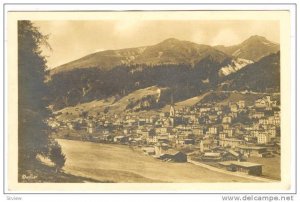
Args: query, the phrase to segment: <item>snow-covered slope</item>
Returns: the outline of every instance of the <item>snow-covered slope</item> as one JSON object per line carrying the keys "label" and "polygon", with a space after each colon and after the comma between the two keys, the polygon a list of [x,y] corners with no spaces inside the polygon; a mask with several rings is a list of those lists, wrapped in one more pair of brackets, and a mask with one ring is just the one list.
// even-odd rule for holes
{"label": "snow-covered slope", "polygon": [[238,71],[247,65],[253,63],[253,61],[240,58],[236,58],[238,59],[233,59],[230,64],[227,65],[221,68],[218,73],[219,73],[219,76],[226,76],[230,74],[234,73]]}

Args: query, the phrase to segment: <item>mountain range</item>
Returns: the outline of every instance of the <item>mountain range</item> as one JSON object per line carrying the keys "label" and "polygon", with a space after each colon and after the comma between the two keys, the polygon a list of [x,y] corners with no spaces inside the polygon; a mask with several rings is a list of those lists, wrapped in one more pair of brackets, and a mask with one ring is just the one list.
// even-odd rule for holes
{"label": "mountain range", "polygon": [[85,68],[96,67],[107,70],[120,65],[131,65],[140,64],[153,65],[153,66],[161,64],[186,64],[195,65],[206,57],[210,56],[219,61],[223,61],[234,58],[241,58],[253,61],[257,61],[263,57],[275,52],[279,51],[279,45],[270,41],[263,37],[259,36],[252,36],[240,44],[226,47],[221,45],[212,47],[207,45],[198,44],[187,41],[183,41],[173,38],[167,39],[155,45],[135,48],[131,48],[116,50],[109,50],[97,52],[83,57],[57,67],[52,70],[52,73],[57,73],[63,71],[68,71],[77,68]]}
{"label": "mountain range", "polygon": [[231,57],[225,53],[207,45],[202,45],[187,41],[183,41],[173,38],[169,38],[155,45],[135,48],[131,48],[118,50],[109,50],[97,52],[83,57],[79,59],[65,64],[60,66],[53,69],[53,73],[64,71],[69,71],[73,69],[80,68],[85,68],[96,67],[102,69],[109,70],[117,66],[124,65],[148,65],[153,66],[163,64],[183,64],[194,65],[198,63],[203,59],[208,56],[212,57],[216,60],[223,61]]}
{"label": "mountain range", "polygon": [[109,50],[97,52],[83,57],[52,69],[50,73],[51,77],[49,84],[51,88],[51,97],[53,106],[58,109],[74,105],[99,99],[104,99],[113,96],[119,99],[134,91],[152,86],[156,86],[159,88],[169,88],[176,100],[183,100],[197,95],[201,92],[224,86],[229,89],[265,91],[268,89],[278,90],[279,86],[280,68],[280,48],[279,44],[274,43],[261,36],[252,36],[238,45],[224,47],[226,46],[210,46],[171,38],[163,41],[155,45],[117,50]]}

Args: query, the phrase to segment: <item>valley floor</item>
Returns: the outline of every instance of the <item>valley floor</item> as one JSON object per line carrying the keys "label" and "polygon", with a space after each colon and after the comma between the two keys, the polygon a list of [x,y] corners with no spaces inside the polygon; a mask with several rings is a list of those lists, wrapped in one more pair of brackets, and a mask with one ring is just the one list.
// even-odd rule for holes
{"label": "valley floor", "polygon": [[259,182],[252,179],[235,176],[213,171],[206,168],[188,163],[177,163],[165,162],[143,154],[139,149],[129,147],[122,145],[114,145],[85,142],[70,140],[59,139],[58,141],[61,145],[67,159],[64,169],[65,172],[74,175],[94,179],[98,181],[119,182],[195,182]]}

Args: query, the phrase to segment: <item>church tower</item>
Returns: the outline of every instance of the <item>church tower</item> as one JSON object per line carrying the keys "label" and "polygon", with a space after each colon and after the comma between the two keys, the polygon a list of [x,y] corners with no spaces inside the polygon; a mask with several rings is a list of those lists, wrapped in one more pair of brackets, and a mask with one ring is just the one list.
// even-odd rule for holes
{"label": "church tower", "polygon": [[173,100],[173,96],[172,94],[171,99],[170,110],[169,115],[170,113],[170,117],[175,117],[175,112],[176,114],[174,105]]}
{"label": "church tower", "polygon": [[173,94],[171,97],[171,101],[169,115],[168,121],[169,119],[169,125],[172,127],[176,126],[175,125],[176,113],[173,100]]}

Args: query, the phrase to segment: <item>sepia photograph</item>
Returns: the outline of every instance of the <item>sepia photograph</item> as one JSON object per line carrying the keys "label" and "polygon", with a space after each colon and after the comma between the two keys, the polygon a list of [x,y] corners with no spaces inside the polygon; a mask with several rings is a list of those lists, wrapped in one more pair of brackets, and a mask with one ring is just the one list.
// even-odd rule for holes
{"label": "sepia photograph", "polygon": [[195,190],[201,190],[200,185],[204,183],[211,187],[221,183],[239,186],[254,186],[271,187],[284,182],[283,190],[290,186],[290,127],[288,106],[290,89],[289,78],[289,29],[289,11],[179,11],[149,12],[120,11],[116,12],[56,12],[12,12],[7,16],[10,21],[8,38],[10,65],[15,66],[13,74],[16,79],[12,104],[17,103],[9,146],[13,145],[9,159],[9,171],[14,185],[27,186],[43,186],[50,183],[54,186],[65,184],[92,184],[112,187],[125,184],[129,187],[160,184],[170,186],[180,183],[187,184]]}

